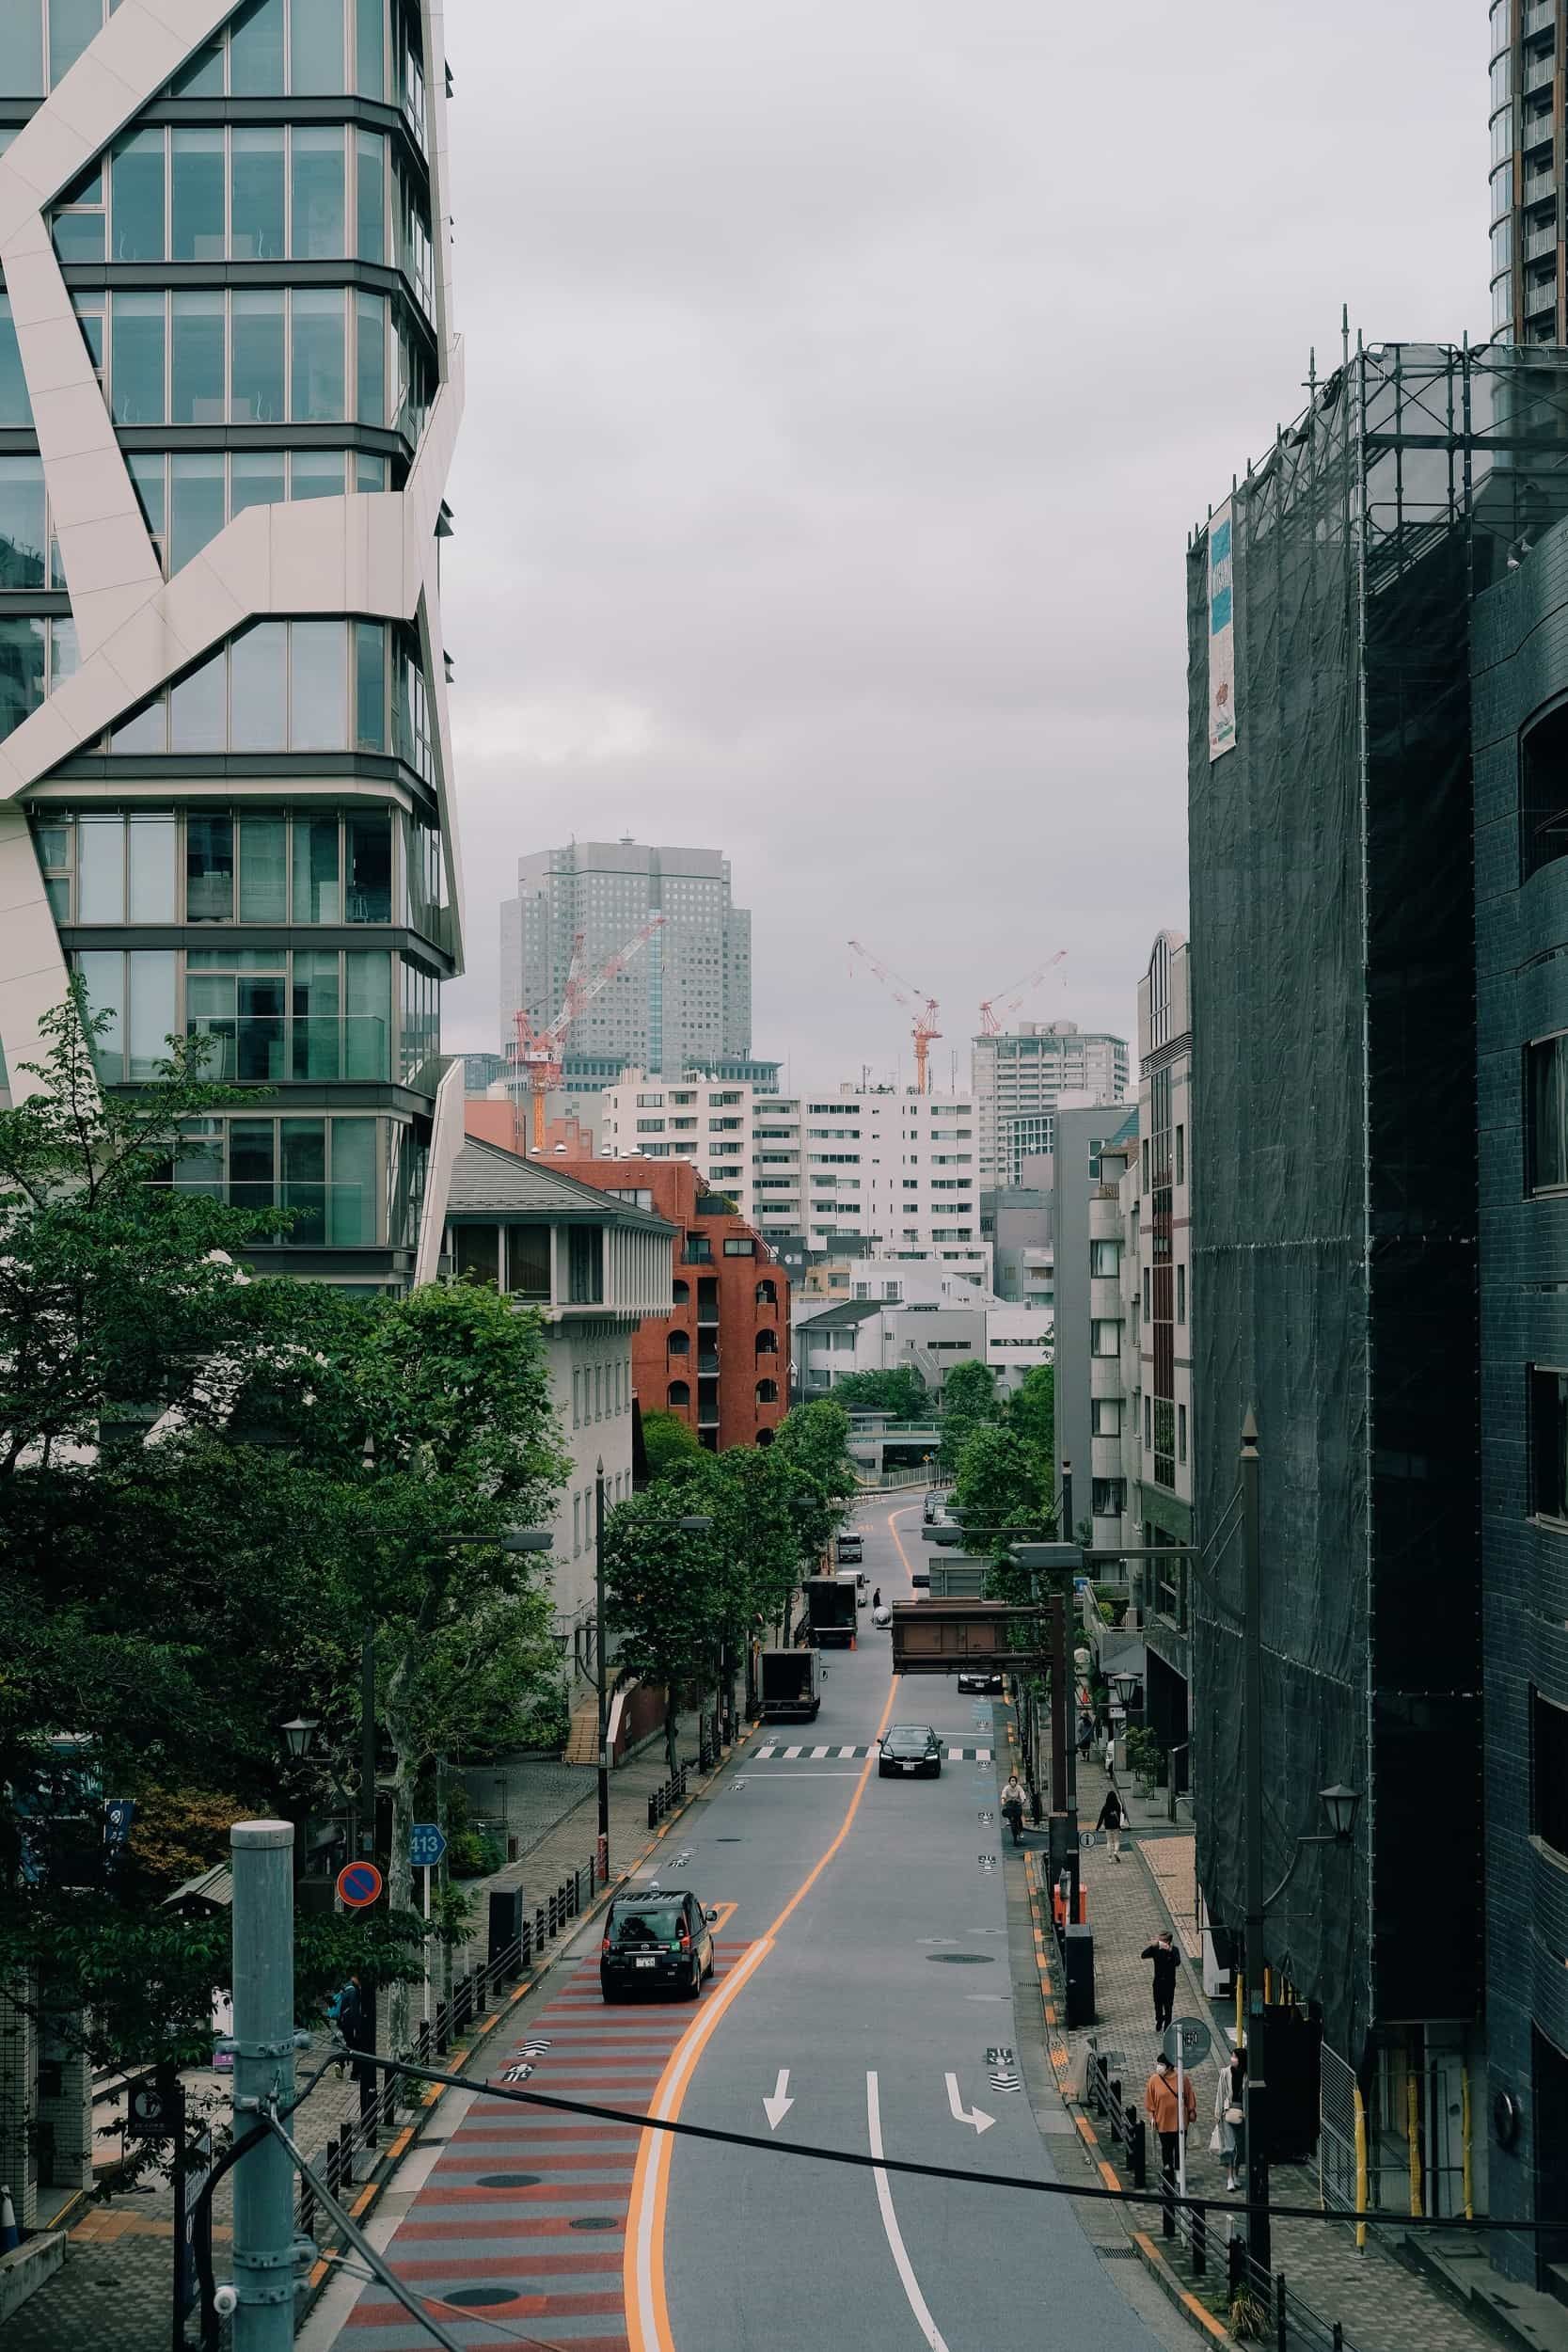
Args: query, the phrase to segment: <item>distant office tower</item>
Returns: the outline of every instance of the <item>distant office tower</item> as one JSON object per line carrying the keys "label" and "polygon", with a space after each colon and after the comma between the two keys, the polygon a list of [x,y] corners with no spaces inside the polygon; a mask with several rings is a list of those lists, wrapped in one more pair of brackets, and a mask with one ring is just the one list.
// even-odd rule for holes
{"label": "distant office tower", "polygon": [[1560,196],[1559,91],[1562,61],[1568,51],[1568,0],[1494,0],[1490,9],[1492,326],[1501,340],[1517,343],[1560,343],[1568,340],[1560,290]]}
{"label": "distant office tower", "polygon": [[1020,1024],[1016,1030],[977,1036],[973,1040],[972,1080],[976,1118],[979,1179],[982,1189],[1018,1182],[1021,1157],[1051,1149],[1053,1138],[1044,1128],[1042,1114],[1053,1113],[1064,1095],[1101,1104],[1124,1099],[1130,1072],[1127,1041],[1102,1033],[1084,1033],[1072,1023]]}
{"label": "distant office tower", "polygon": [[520,1006],[537,1026],[551,1022],[561,1008],[576,939],[581,935],[587,970],[595,970],[657,915],[664,921],[622,972],[598,993],[571,1032],[564,1066],[564,1091],[596,1093],[629,1066],[669,1078],[748,1060],[751,1053],[751,915],[732,903],[730,863],[718,850],[641,845],[626,837],[615,844],[586,842],[531,854],[519,860],[517,895],[500,909],[500,1022],[503,1051],[513,1035],[515,1014]]}

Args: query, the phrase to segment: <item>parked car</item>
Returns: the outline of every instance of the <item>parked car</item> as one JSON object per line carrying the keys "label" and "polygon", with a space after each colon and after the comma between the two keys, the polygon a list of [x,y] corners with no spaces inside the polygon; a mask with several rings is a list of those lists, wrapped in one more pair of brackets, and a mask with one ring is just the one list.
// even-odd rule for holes
{"label": "parked car", "polygon": [[942,1751],[934,1729],[927,1725],[904,1724],[892,1726],[882,1740],[879,1763],[879,1776],[925,1773],[934,1776],[941,1775]]}
{"label": "parked car", "polygon": [[636,1992],[674,1991],[692,2000],[699,1998],[703,1981],[714,1974],[715,1955],[712,1928],[718,1913],[705,1908],[690,1890],[663,1888],[614,1897],[605,1920],[600,1957],[601,1990],[606,2002]]}
{"label": "parked car", "polygon": [[957,1677],[957,1687],[959,1692],[1001,1693],[1003,1690],[1003,1677],[999,1670],[988,1668],[974,1668],[959,1673]]}

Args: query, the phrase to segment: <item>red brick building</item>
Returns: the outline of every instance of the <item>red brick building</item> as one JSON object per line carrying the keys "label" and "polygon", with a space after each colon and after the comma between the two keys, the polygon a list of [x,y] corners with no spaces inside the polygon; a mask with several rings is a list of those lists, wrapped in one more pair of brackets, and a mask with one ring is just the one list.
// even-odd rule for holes
{"label": "red brick building", "polygon": [[685,1161],[607,1160],[570,1160],[565,1173],[653,1211],[678,1228],[673,1268],[674,1306],[670,1317],[644,1318],[632,1337],[633,1385],[642,1409],[664,1408],[680,1415],[709,1449],[768,1443],[789,1405],[790,1292],[787,1278],[768,1243]]}

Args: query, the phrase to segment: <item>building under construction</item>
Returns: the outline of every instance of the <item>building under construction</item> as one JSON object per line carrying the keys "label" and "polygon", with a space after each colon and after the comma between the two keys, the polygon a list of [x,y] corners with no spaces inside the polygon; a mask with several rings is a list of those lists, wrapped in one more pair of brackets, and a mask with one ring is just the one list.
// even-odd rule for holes
{"label": "building under construction", "polygon": [[[1268,1921],[1274,1989],[1322,2020],[1323,2179],[1331,2202],[1357,2195],[1356,2122],[1366,2120],[1371,2201],[1449,2214],[1485,2197],[1481,1639],[1478,1390],[1475,932],[1469,632],[1472,605],[1568,507],[1568,352],[1389,344],[1355,350],[1195,536],[1189,560],[1190,825],[1196,1129],[1203,1143],[1194,1198],[1196,1515],[1212,1561],[1194,1589],[1194,1764],[1200,1886],[1222,1944],[1243,1922],[1244,1807],[1262,1805],[1266,1887],[1297,1870]],[[1262,1447],[1264,1788],[1242,1786],[1241,1565],[1231,1527],[1238,1435],[1247,1406],[1256,1406]],[[1339,1782],[1362,1795],[1353,1846],[1296,1849],[1323,1829],[1317,1791]]]}

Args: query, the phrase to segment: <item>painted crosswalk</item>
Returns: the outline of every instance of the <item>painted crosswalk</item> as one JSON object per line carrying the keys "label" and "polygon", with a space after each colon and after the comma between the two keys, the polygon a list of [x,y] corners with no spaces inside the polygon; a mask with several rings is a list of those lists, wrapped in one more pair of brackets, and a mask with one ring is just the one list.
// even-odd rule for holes
{"label": "painted crosswalk", "polygon": [[[859,1759],[877,1753],[877,1743],[829,1745],[810,1745],[803,1743],[787,1745],[768,1744],[754,1751],[752,1762],[789,1761],[816,1762],[826,1759]],[[991,1746],[971,1746],[952,1745],[944,1749],[945,1761],[989,1763],[994,1758]]]}

